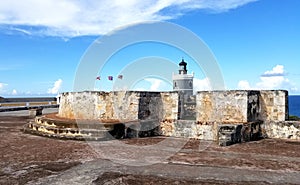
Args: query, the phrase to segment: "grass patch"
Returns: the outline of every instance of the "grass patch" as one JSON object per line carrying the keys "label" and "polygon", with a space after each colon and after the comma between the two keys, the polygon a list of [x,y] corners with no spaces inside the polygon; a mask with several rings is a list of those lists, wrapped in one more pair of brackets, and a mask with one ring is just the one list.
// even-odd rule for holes
{"label": "grass patch", "polygon": [[298,116],[290,115],[289,117],[289,121],[300,121],[300,118]]}

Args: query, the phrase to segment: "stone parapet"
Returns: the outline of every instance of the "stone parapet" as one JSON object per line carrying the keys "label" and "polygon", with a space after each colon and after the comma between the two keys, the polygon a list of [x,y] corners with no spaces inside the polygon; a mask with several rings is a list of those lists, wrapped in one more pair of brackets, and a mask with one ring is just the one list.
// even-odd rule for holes
{"label": "stone parapet", "polygon": [[216,122],[225,124],[228,123],[245,123],[259,120],[260,109],[259,98],[259,91],[240,91],[207,91],[197,92],[196,99],[196,120],[201,123],[205,124],[206,123]]}
{"label": "stone parapet", "polygon": [[288,103],[288,91],[282,90],[262,90],[264,91],[260,91],[261,112],[260,117],[261,120],[270,121],[283,121],[287,120],[289,116]]}
{"label": "stone parapet", "polygon": [[117,119],[122,121],[127,120],[138,120],[157,119],[161,120],[166,119],[177,119],[178,115],[178,92],[146,92],[128,91],[106,92],[86,91],[84,92],[76,92],[62,93],[60,103],[58,116],[70,119]]}
{"label": "stone parapet", "polygon": [[263,126],[263,130],[267,137],[272,138],[289,139],[296,140],[300,140],[300,122],[294,121],[278,121],[280,122],[272,121],[266,121]]}
{"label": "stone parapet", "polygon": [[[256,140],[263,137],[291,139],[300,139],[300,129],[299,122],[284,121],[288,118],[288,92],[283,90],[265,91],[246,91],[236,90],[234,91],[205,91],[197,92],[196,96],[189,96],[176,92],[151,92],[129,91],[103,92],[93,91],[61,93],[60,100],[59,112],[57,116],[57,120],[53,122],[46,117],[40,118],[36,118],[34,122],[30,122],[25,128],[25,130],[38,134],[68,138],[87,138],[97,140],[110,137],[121,138],[144,137],[161,135],[165,136],[191,138],[205,140],[212,140],[223,146]],[[60,123],[59,119],[66,120],[73,120],[73,123],[65,122]]]}

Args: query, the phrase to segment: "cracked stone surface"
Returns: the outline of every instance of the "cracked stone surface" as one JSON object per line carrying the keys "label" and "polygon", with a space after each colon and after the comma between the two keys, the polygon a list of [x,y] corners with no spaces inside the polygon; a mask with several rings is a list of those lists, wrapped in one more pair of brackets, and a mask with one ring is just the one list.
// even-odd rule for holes
{"label": "cracked stone surface", "polygon": [[269,139],[223,147],[219,146],[213,142],[162,137],[158,137],[97,142],[88,143],[83,141],[59,140],[25,134],[21,131],[22,127],[30,118],[18,112],[8,114],[0,113],[0,184],[126,184],[242,184],[300,184],[300,141]]}

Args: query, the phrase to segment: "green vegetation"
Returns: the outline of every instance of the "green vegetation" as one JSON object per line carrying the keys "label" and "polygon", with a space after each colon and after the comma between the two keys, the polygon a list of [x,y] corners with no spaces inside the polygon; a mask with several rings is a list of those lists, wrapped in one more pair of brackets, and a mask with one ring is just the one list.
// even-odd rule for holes
{"label": "green vegetation", "polygon": [[300,118],[298,116],[290,115],[289,117],[289,121],[300,121]]}

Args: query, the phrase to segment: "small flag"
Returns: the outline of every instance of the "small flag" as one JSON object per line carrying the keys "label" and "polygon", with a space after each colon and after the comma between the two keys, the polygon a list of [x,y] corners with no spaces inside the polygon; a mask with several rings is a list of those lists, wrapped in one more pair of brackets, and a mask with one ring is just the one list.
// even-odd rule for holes
{"label": "small flag", "polygon": [[97,75],[96,80],[100,80],[100,76],[98,76]]}
{"label": "small flag", "polygon": [[118,75],[119,80],[120,79],[123,79],[123,75]]}
{"label": "small flag", "polygon": [[112,81],[113,80],[113,76],[108,76],[108,80]]}

